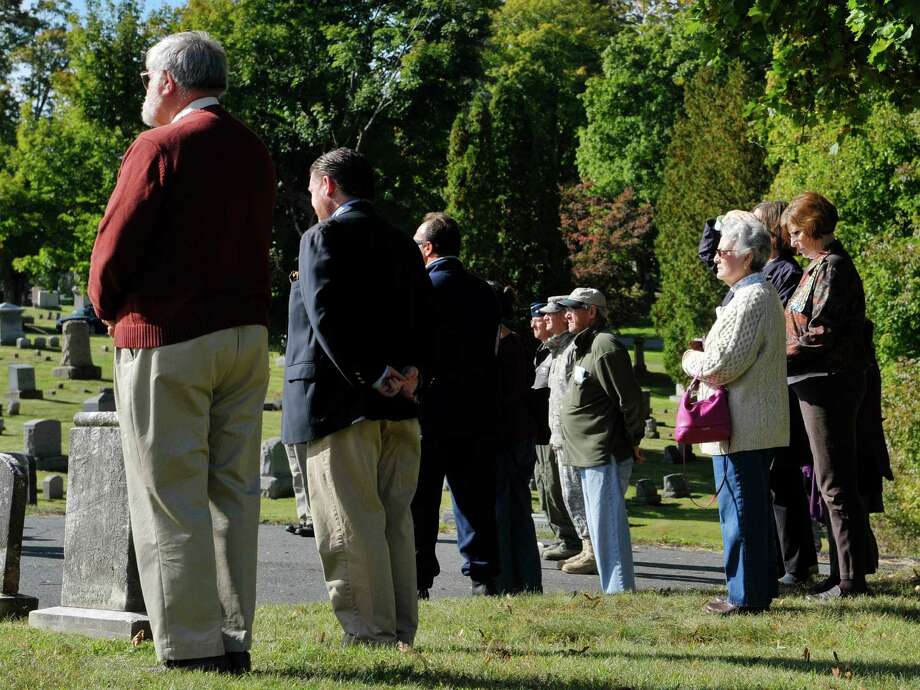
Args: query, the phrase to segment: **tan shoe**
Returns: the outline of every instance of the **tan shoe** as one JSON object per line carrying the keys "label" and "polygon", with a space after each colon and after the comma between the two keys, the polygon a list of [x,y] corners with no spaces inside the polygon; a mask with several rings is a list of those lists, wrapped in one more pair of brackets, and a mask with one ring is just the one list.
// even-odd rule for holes
{"label": "tan shoe", "polygon": [[584,554],[577,560],[573,562],[564,564],[561,569],[564,572],[569,574],[596,575],[598,571],[595,557],[593,553]]}

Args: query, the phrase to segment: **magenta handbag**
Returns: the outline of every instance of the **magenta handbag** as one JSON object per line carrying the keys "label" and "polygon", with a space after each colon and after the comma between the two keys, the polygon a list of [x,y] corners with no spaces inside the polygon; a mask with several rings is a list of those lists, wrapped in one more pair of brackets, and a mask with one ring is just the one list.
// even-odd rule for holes
{"label": "magenta handbag", "polygon": [[699,380],[695,379],[682,396],[678,406],[674,431],[674,438],[678,443],[689,444],[723,441],[730,441],[732,432],[731,419],[728,401],[728,391],[723,387],[718,388],[710,397],[704,400],[698,400]]}

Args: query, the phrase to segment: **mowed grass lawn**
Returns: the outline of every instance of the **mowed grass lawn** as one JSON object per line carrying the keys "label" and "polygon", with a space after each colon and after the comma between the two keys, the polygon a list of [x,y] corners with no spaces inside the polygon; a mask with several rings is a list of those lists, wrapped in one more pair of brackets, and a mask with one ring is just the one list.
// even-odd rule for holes
{"label": "mowed grass lawn", "polygon": [[914,589],[920,581],[914,573],[874,581],[877,595],[823,606],[795,597],[777,600],[769,614],[721,619],[701,612],[711,593],[646,592],[619,596],[565,595],[443,600],[421,603],[419,632],[413,652],[340,646],[341,631],[327,604],[261,607],[256,615],[253,673],[240,679],[175,671],[151,675],[156,662],[151,644],[104,641],[35,631],[22,622],[0,624],[0,677],[7,688],[366,688],[589,688],[842,688],[920,688],[920,658],[917,641],[920,630],[920,595]]}

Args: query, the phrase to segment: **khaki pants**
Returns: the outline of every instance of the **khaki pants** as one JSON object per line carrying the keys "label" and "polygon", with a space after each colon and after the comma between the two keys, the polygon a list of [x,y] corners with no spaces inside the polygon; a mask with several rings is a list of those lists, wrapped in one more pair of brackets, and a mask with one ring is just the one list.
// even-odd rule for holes
{"label": "khaki pants", "polygon": [[129,505],[140,580],[159,659],[182,659],[214,656],[250,649],[255,604],[258,522],[260,501],[259,460],[263,403],[268,379],[267,332],[263,326],[245,326],[218,331],[189,341],[152,349],[117,349],[115,355],[115,390],[124,452]]}
{"label": "khaki pants", "polygon": [[306,525],[312,525],[312,516],[311,512],[306,468],[307,458],[307,443],[286,444],[285,448],[290,468],[297,512],[299,523]]}
{"label": "khaki pants", "polygon": [[396,422],[365,420],[309,443],[307,467],[309,489],[316,541],[333,610],[345,632],[345,641],[394,644],[398,641],[412,643],[418,624],[414,534],[410,506],[417,484],[420,455],[420,434],[417,419]]}

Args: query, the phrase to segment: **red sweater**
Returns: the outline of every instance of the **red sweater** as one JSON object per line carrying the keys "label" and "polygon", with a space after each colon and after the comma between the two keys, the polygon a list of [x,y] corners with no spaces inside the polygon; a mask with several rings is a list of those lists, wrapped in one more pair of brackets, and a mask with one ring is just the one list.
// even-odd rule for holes
{"label": "red sweater", "polygon": [[256,135],[218,105],[189,113],[179,121],[143,132],[126,152],[92,251],[88,294],[101,320],[114,321],[116,347],[150,348],[177,343],[226,328],[254,324],[268,325],[270,294],[269,250],[275,193],[275,175],[270,155]]}

